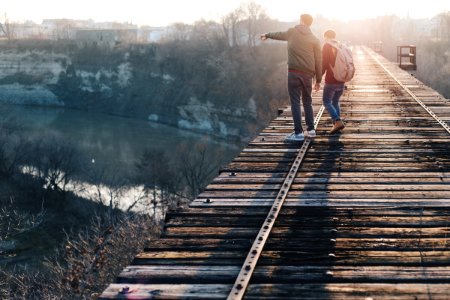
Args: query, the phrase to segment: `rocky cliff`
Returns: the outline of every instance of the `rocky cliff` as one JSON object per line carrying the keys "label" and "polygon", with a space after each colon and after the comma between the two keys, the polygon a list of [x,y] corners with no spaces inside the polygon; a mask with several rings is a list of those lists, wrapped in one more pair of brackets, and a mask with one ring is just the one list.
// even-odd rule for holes
{"label": "rocky cliff", "polygon": [[94,111],[148,120],[167,124],[181,128],[205,132],[228,138],[247,138],[273,117],[277,107],[286,99],[284,84],[284,71],[283,56],[265,62],[267,54],[261,51],[242,49],[223,50],[218,52],[214,49],[204,49],[202,45],[180,45],[175,43],[146,45],[129,45],[113,48],[104,48],[93,45],[78,45],[73,43],[43,42],[22,42],[0,44],[0,103],[58,106]]}

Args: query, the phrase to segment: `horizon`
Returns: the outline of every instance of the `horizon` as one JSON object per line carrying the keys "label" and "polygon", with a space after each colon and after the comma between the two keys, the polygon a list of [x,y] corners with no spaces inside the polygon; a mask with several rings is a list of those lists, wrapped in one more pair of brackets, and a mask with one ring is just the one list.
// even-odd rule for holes
{"label": "horizon", "polygon": [[[193,0],[189,2],[181,0],[167,0],[154,5],[135,0],[129,0],[124,8],[121,2],[114,2],[102,0],[92,1],[81,0],[77,2],[65,3],[61,1],[45,0],[38,2],[27,0],[14,0],[6,3],[3,7],[4,11],[0,11],[0,22],[5,19],[5,15],[10,22],[21,22],[32,21],[39,24],[45,19],[63,19],[86,20],[92,19],[96,22],[112,22],[129,23],[141,26],[166,26],[178,22],[192,24],[199,20],[218,21],[224,16],[236,9],[241,5],[250,2],[241,0],[217,1]],[[260,5],[269,17],[284,22],[297,22],[300,14],[309,13],[315,17],[319,16],[344,22],[348,21],[368,19],[389,15],[395,15],[400,18],[423,19],[430,19],[439,14],[450,11],[450,2],[446,1],[430,0],[424,2],[412,4],[405,0],[390,1],[386,0],[378,0],[376,4],[353,0],[343,0],[339,2],[326,0],[322,1],[320,6],[310,1],[274,0],[257,0],[252,2]]]}

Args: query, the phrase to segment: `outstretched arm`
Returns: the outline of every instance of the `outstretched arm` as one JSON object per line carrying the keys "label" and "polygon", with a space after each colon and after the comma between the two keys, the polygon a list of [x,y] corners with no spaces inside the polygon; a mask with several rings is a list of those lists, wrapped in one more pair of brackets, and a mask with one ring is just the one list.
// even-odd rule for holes
{"label": "outstretched arm", "polygon": [[272,32],[264,34],[261,35],[261,40],[265,40],[269,38],[269,39],[280,40],[287,41],[288,37],[288,33],[287,31],[285,32]]}

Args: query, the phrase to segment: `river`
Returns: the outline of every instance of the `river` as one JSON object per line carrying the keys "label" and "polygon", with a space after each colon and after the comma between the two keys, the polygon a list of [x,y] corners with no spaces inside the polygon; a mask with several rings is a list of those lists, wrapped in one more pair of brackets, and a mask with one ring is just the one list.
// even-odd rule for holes
{"label": "river", "polygon": [[23,129],[27,135],[37,135],[47,132],[55,133],[78,147],[79,151],[83,154],[83,158],[101,167],[106,165],[109,170],[119,170],[125,177],[132,173],[135,163],[146,149],[163,150],[168,158],[176,161],[177,149],[182,143],[193,147],[197,143],[203,143],[207,145],[210,160],[220,157],[225,164],[238,154],[244,145],[239,142],[228,142],[205,134],[201,134],[147,121],[62,108],[54,108],[30,106],[2,106],[0,108],[1,118],[14,118]]}
{"label": "river", "polygon": [[[133,173],[136,162],[146,149],[163,150],[168,158],[172,160],[177,160],[177,149],[182,143],[194,148],[197,143],[207,144],[208,157],[210,166],[216,164],[214,160],[221,159],[225,164],[238,154],[244,145],[238,142],[229,142],[209,136],[146,121],[68,109],[31,106],[18,106],[0,105],[0,120],[14,119],[26,136],[41,136],[49,132],[58,135],[78,148],[81,160],[86,160],[90,168],[102,168],[106,167],[120,176],[128,176]],[[78,218],[77,212],[71,213],[65,211],[61,216],[58,209],[51,209],[45,216],[45,223],[35,230],[22,234],[0,245],[0,255],[3,247],[7,246],[14,250],[14,255],[0,256],[0,265],[4,263],[14,265],[18,263],[25,264],[40,264],[43,256],[54,254],[54,248],[59,245],[64,237],[62,229],[68,230],[74,220],[69,218]],[[77,178],[71,186],[70,182],[67,189],[82,198],[109,204],[109,200],[98,197],[100,188],[106,198],[111,196],[107,181],[104,185],[97,182],[95,186],[86,178]],[[121,188],[122,192],[117,198],[116,206],[126,210],[138,195],[142,195],[143,186],[135,185],[129,185]],[[133,205],[133,210],[148,213],[156,220],[164,217],[163,203],[158,203],[148,210],[152,196],[142,198],[141,207]],[[77,207],[77,202],[73,202],[69,207]],[[83,205],[76,209],[83,209]]]}

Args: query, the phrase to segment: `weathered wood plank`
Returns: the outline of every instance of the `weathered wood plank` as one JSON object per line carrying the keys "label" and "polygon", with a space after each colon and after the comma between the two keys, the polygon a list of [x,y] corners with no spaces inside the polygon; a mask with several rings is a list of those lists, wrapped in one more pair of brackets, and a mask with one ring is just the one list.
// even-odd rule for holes
{"label": "weathered wood plank", "polygon": [[[400,184],[411,185],[415,184],[420,185],[447,185],[450,181],[450,177],[444,177],[439,175],[435,177],[378,177],[334,177],[306,177],[302,178],[296,177],[294,180],[294,184],[319,184],[342,185],[351,185],[356,186],[360,185],[383,184]],[[283,178],[246,177],[226,176],[222,177],[216,177],[208,187],[218,184],[227,185],[254,184],[279,184],[283,183]]]}
{"label": "weathered wood plank", "polygon": [[[300,170],[296,175],[297,178],[367,178],[371,179],[382,178],[437,178],[441,177],[450,178],[450,172],[446,171],[440,172],[403,172],[399,173],[391,172],[335,172],[337,171],[329,172],[323,172],[319,171],[315,172],[308,172]],[[263,172],[259,173],[247,172],[241,172],[235,173],[232,177],[271,178],[284,178],[287,173],[277,173]],[[230,177],[230,173],[222,173],[216,178],[225,177]]]}
{"label": "weathered wood plank", "polygon": [[[375,209],[381,206],[395,208],[408,207],[412,208],[429,207],[450,207],[450,199],[416,199],[404,198],[396,201],[390,200],[365,198],[345,199],[334,199],[330,198],[316,199],[294,199],[288,198],[285,202],[284,207],[325,207],[343,208],[351,206],[355,208],[368,208],[370,207]],[[247,208],[252,207],[267,207],[273,205],[273,199],[244,199],[230,198],[220,199],[222,198],[213,199],[209,198],[209,201],[198,199],[191,203],[191,207],[212,207],[216,206],[221,207],[243,207]]]}
{"label": "weathered wood plank", "polygon": [[[353,191],[423,191],[427,192],[442,191],[450,191],[450,185],[445,183],[437,184],[401,184],[401,185],[392,183],[382,184],[334,184],[328,183],[324,184],[306,183],[304,184],[293,184],[291,187],[291,191],[301,190],[306,191],[351,191],[353,195]],[[246,184],[243,183],[239,184],[211,184],[207,186],[206,191],[226,191],[231,190],[238,191],[259,190],[257,191],[266,190],[280,190],[283,184],[271,184],[267,183],[261,184]]]}
{"label": "weathered wood plank", "polygon": [[[327,266],[285,266],[257,266],[252,277],[252,282],[257,283],[319,282],[357,282],[398,283],[402,282],[417,283],[431,282],[438,283],[450,283],[450,266],[421,266],[417,267],[411,266],[404,267],[390,266],[332,266],[331,268]],[[168,283],[172,282],[181,283],[233,283],[241,267],[231,266],[198,266],[182,265],[172,266],[168,265],[158,266],[141,266],[134,265],[125,268],[118,278],[118,282],[125,281],[128,283]]]}
{"label": "weathered wood plank", "polygon": [[[277,224],[281,226],[302,226],[303,228],[325,226],[332,224],[337,224],[341,227],[346,226],[357,226],[398,227],[442,227],[450,224],[450,216],[446,215],[442,216],[428,216],[414,215],[398,217],[399,216],[364,216],[352,215],[339,217],[331,215],[329,216],[325,215],[313,214],[306,216],[299,214],[281,214]],[[265,219],[265,215],[253,216],[254,215],[238,216],[225,216],[200,214],[192,217],[191,215],[185,216],[173,217],[167,220],[166,227],[183,226],[203,226],[206,221],[209,226],[241,226],[245,225],[250,226],[260,226]]]}
{"label": "weathered wood plank", "polygon": [[[323,236],[330,237],[330,232],[334,232],[337,238],[402,238],[447,238],[450,232],[450,228],[445,227],[425,228],[400,228],[356,227],[348,228],[336,226],[328,226],[330,227],[312,228],[303,228],[299,227],[294,229],[306,237],[312,237]],[[257,227],[206,227],[171,227],[166,229],[165,236],[172,238],[231,238],[235,239],[248,238],[254,238],[259,228]],[[292,229],[289,227],[275,227],[271,233],[271,237],[281,238],[284,236],[292,236]],[[337,229],[337,232],[332,231]]]}
{"label": "weathered wood plank", "polygon": [[[297,237],[281,238],[277,238],[271,237],[264,248],[271,251],[276,250],[296,250],[301,251],[332,250],[336,251],[347,250],[364,250],[368,251],[373,250],[399,250],[410,251],[419,249],[422,251],[447,251],[450,247],[450,238],[337,238],[333,240],[320,237],[309,237],[295,236]],[[217,249],[221,249],[225,251],[236,250],[246,251],[251,245],[251,241],[247,239],[174,239],[161,239],[152,243],[151,246],[145,248],[144,252],[161,251],[190,251],[205,251]]]}
{"label": "weathered wood plank", "polygon": [[[277,259],[280,265],[301,261],[310,260],[311,257],[307,258],[303,256],[313,256],[321,254],[326,256],[334,262],[333,266],[339,265],[344,260],[352,260],[351,262],[345,261],[345,265],[361,264],[362,263],[371,264],[375,263],[380,264],[380,260],[387,260],[392,262],[396,265],[401,265],[412,262],[424,265],[428,263],[444,263],[448,264],[450,261],[450,250],[446,251],[423,250],[422,248],[416,247],[415,251],[410,251],[396,248],[382,251],[377,251],[370,249],[359,250],[347,249],[340,249],[329,246],[325,248],[313,248],[300,250],[290,249],[283,249],[278,251],[270,250],[264,251],[261,255],[261,265],[268,262],[277,263]],[[135,264],[144,265],[151,265],[153,261],[173,259],[174,264],[179,259],[202,259],[223,260],[236,259],[240,259],[244,257],[245,252],[236,250],[235,251],[227,250],[223,250],[219,248],[214,251],[186,251],[143,252],[137,255],[135,259]],[[335,256],[329,258],[329,253],[333,253]],[[321,252],[316,252],[317,249],[326,250]],[[302,253],[302,257],[294,254]]]}
{"label": "weathered wood plank", "polygon": [[[360,283],[356,284],[348,283],[337,283],[317,284],[311,283],[309,284],[250,284],[245,298],[248,299],[307,299],[329,300],[340,299],[376,299],[389,300],[393,299],[406,300],[406,299],[429,300],[431,294],[433,299],[442,300],[450,298],[450,284],[420,284],[404,283],[400,284]],[[147,285],[141,284],[111,284],[105,291],[99,299],[124,299],[127,297],[134,299],[218,299],[225,299],[231,288],[231,284],[151,284]],[[130,293],[126,295],[119,293],[127,286]]]}
{"label": "weathered wood plank", "polygon": [[[400,190],[396,191],[386,190],[356,190],[351,193],[341,190],[325,190],[321,191],[307,190],[291,190],[288,194],[289,197],[300,199],[315,199],[319,200],[336,199],[362,199],[366,198],[375,199],[391,200],[392,203],[396,199],[400,200],[405,199],[443,199],[450,200],[450,194],[446,191],[431,191],[427,190],[415,191],[406,191]],[[251,199],[266,198],[275,199],[278,193],[276,190],[222,190],[218,191],[212,190],[206,190],[199,195],[199,198],[241,198],[247,198]]]}

